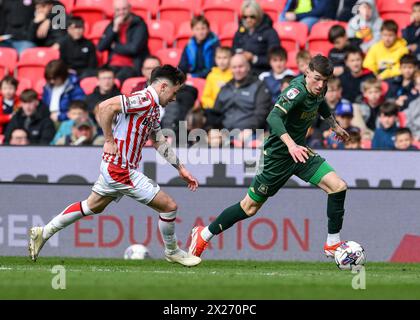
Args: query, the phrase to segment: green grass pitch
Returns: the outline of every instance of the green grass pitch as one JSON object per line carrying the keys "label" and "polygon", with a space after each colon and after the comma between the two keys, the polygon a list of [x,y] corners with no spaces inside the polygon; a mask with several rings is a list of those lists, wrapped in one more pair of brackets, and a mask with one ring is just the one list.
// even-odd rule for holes
{"label": "green grass pitch", "polygon": [[[23,257],[0,257],[0,299],[420,299],[420,264],[404,264],[370,263],[366,264],[366,290],[356,290],[352,289],[352,280],[355,275],[348,271],[340,271],[333,262],[317,263],[291,262],[219,261],[203,260],[202,264],[194,268],[187,268],[160,260],[129,261],[108,259],[40,258],[35,264]],[[51,285],[54,275],[51,270],[54,265],[63,265],[66,270],[66,290],[54,290]]]}

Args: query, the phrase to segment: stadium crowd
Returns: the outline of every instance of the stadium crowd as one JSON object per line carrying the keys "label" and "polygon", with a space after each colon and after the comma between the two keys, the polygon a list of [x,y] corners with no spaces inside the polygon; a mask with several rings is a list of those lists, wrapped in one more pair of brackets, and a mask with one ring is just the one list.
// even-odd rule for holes
{"label": "stadium crowd", "polygon": [[[269,129],[265,121],[279,94],[297,76],[304,73],[312,56],[320,53],[328,56],[334,63],[334,77],[329,80],[326,101],[342,127],[349,131],[350,140],[345,143],[337,142],[320,117],[308,132],[308,145],[313,148],[414,150],[420,147],[420,0],[268,0],[263,1],[215,0],[0,0],[0,133],[0,144],[21,145],[102,145],[103,138],[98,121],[98,103],[115,95],[132,93],[146,87],[153,68],[166,63],[176,65],[188,75],[186,84],[179,93],[176,100],[162,110],[161,127],[178,130],[180,121],[186,120],[188,130],[199,128],[207,130],[209,146],[258,147],[263,137],[257,135],[256,129]],[[221,129],[240,130],[237,136],[225,140]]]}

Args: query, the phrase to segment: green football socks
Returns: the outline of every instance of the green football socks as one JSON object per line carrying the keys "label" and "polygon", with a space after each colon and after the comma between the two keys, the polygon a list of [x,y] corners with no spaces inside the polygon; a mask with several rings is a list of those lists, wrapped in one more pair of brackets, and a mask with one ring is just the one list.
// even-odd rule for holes
{"label": "green football socks", "polygon": [[240,203],[238,203],[226,209],[217,217],[215,221],[210,224],[208,228],[213,235],[217,235],[224,231],[228,229],[236,223],[249,217],[240,206]]}

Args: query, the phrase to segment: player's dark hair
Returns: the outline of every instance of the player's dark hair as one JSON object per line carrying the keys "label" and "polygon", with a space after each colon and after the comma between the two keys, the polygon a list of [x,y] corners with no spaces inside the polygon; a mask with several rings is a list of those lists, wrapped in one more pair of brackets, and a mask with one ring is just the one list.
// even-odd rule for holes
{"label": "player's dark hair", "polygon": [[416,66],[418,61],[417,62],[417,58],[414,55],[410,54],[405,54],[405,55],[401,57],[400,61],[400,65],[406,64],[410,64]]}
{"label": "player's dark hair", "polygon": [[319,55],[314,56],[310,62],[309,64],[309,68],[311,71],[315,71],[319,72],[322,76],[326,77],[330,77],[333,73],[334,69],[333,63],[327,58],[321,54],[317,54]]}
{"label": "player's dark hair", "polygon": [[281,46],[276,46],[269,49],[268,56],[269,60],[271,60],[273,58],[277,58],[277,57],[283,60],[287,61],[288,57],[287,51]]}
{"label": "player's dark hair", "polygon": [[63,81],[67,79],[69,74],[67,65],[61,60],[51,60],[47,65],[45,69],[44,75],[46,80],[48,81],[52,79],[56,79],[59,78],[63,80]]}
{"label": "player's dark hair", "polygon": [[67,25],[67,27],[74,25],[76,27],[80,28],[84,28],[85,23],[84,22],[83,18],[78,16],[70,16],[70,18],[68,18]]}
{"label": "player's dark hair", "polygon": [[345,55],[344,59],[347,60],[350,54],[359,54],[362,58],[363,60],[364,55],[362,49],[357,46],[353,46],[355,45],[351,46],[347,46],[345,49]]}
{"label": "player's dark hair", "polygon": [[6,83],[13,86],[16,90],[18,86],[18,80],[13,77],[14,76],[6,75],[0,82],[0,87],[5,83]]}
{"label": "player's dark hair", "polygon": [[156,67],[152,72],[150,82],[151,83],[153,83],[160,79],[164,79],[169,80],[172,84],[173,85],[181,85],[186,81],[186,77],[185,75],[180,69],[167,64],[164,65],[159,67]]}
{"label": "player's dark hair", "polygon": [[396,136],[402,135],[405,134],[409,134],[411,138],[412,136],[412,132],[409,128],[403,127],[405,128],[398,128],[396,131],[395,137]]}
{"label": "player's dark hair", "polygon": [[399,108],[398,107],[395,103],[391,102],[386,102],[382,105],[381,105],[379,110],[381,115],[383,114],[387,116],[397,116]]}
{"label": "player's dark hair", "polygon": [[69,106],[69,110],[76,109],[80,109],[84,111],[88,111],[88,105],[82,100],[75,100],[71,102]]}
{"label": "player's dark hair", "polygon": [[379,30],[384,31],[384,30],[394,32],[396,35],[398,32],[399,28],[397,23],[393,20],[385,20],[382,25],[381,29]]}
{"label": "player's dark hair", "polygon": [[335,25],[331,27],[328,34],[328,39],[330,43],[334,43],[336,39],[343,37],[346,37],[346,31],[343,26],[339,25]]}
{"label": "player's dark hair", "polygon": [[38,100],[38,96],[37,92],[31,89],[27,89],[23,91],[20,96],[20,101],[27,103],[28,102],[32,102],[36,100]]}

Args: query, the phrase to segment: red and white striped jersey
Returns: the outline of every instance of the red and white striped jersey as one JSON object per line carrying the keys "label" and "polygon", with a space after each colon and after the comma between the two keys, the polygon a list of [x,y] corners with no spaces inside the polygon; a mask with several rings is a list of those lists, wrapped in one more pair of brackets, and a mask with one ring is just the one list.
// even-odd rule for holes
{"label": "red and white striped jersey", "polygon": [[118,115],[116,125],[113,130],[113,135],[121,156],[116,155],[112,156],[103,154],[102,159],[107,162],[112,163],[124,169],[137,169],[142,157],[141,152],[144,145],[147,141],[152,130],[157,131],[161,129],[159,120],[160,114],[159,98],[155,90],[150,86],[141,91],[135,92],[129,95],[120,95],[122,112]]}

